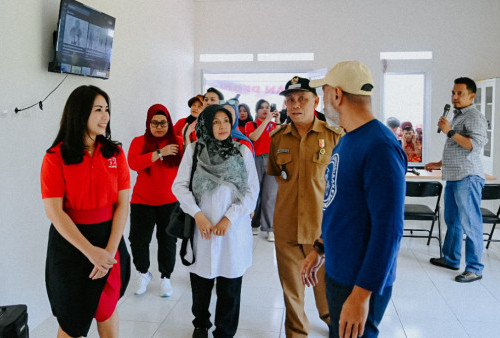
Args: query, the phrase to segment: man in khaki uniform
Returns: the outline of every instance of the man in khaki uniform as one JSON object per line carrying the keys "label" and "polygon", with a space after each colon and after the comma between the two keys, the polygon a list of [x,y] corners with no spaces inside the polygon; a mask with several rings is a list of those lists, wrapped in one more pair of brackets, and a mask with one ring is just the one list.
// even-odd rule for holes
{"label": "man in khaki uniform", "polygon": [[[325,185],[325,171],[335,146],[343,133],[342,128],[329,126],[315,116],[315,109],[320,101],[314,89],[310,87],[308,79],[295,77],[287,83],[284,91],[279,94],[284,95],[288,114],[292,122],[272,132],[267,173],[277,178],[278,190],[274,218],[275,243],[279,276],[283,288],[286,311],[285,329],[287,337],[307,337],[309,329],[309,322],[304,310],[304,288],[300,275],[301,262],[313,248],[314,240],[321,235],[322,210]],[[316,303],[320,318],[328,324],[330,323],[324,280],[324,267],[318,273],[319,282],[314,288]]]}

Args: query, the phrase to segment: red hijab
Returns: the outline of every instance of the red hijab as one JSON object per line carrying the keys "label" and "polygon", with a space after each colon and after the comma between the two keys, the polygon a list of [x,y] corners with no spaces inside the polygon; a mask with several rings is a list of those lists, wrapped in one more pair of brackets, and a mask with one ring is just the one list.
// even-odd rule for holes
{"label": "red hijab", "polygon": [[[179,150],[178,154],[174,156],[170,155],[165,157],[162,163],[170,167],[178,166],[182,158],[182,143],[181,145],[178,138],[175,134],[170,114],[167,108],[160,104],[153,104],[148,110],[147,114],[145,134],[144,133],[145,139],[142,154],[150,153],[168,144],[175,144],[179,145]],[[156,137],[151,133],[150,124],[154,115],[162,115],[166,117],[168,124],[168,130],[165,136],[161,137]]]}

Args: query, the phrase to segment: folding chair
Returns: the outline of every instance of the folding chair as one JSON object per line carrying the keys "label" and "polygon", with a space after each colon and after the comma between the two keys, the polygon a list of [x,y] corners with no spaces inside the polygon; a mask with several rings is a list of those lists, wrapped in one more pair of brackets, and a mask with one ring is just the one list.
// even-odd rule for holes
{"label": "folding chair", "polygon": [[[500,223],[500,205],[496,214],[486,208],[481,207],[481,211],[483,220],[483,223],[488,224],[493,224],[490,233],[484,233],[484,235],[489,237],[485,240],[487,243],[486,248],[488,249],[491,242],[500,242],[500,240],[492,239],[497,223]],[[482,195],[482,200],[500,200],[500,184],[485,184],[483,188]]]}
{"label": "folding chair", "polygon": [[[440,201],[443,188],[442,184],[437,181],[422,182],[412,181],[406,181],[406,197],[417,197],[421,198],[428,197],[436,197],[436,204],[433,211],[429,206],[422,204],[405,203],[404,220],[423,221],[430,221],[432,222],[429,230],[425,229],[404,228],[404,232],[409,231],[411,234],[404,234],[403,237],[427,238],[427,245],[429,245],[431,238],[438,239],[440,256],[442,255],[441,225],[440,220]],[[434,225],[437,220],[438,227],[438,235],[433,236]],[[413,233],[416,232],[426,232],[426,235],[418,235]]]}

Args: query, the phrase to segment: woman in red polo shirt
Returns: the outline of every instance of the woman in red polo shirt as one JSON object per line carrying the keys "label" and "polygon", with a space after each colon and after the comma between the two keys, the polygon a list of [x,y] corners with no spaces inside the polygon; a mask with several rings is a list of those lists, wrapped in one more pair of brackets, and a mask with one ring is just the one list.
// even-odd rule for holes
{"label": "woman in red polo shirt", "polygon": [[245,134],[252,140],[255,150],[256,157],[255,162],[260,185],[260,191],[255,214],[252,220],[252,225],[255,235],[259,226],[262,231],[267,233],[267,241],[274,241],[273,224],[273,219],[276,196],[278,187],[275,178],[266,174],[269,149],[271,141],[270,134],[277,126],[272,120],[280,116],[278,111],[271,112],[269,103],[265,100],[261,99],[256,103],[256,115],[257,117],[255,122],[248,122],[245,127]]}
{"label": "woman in red polo shirt", "polygon": [[250,112],[250,109],[248,105],[244,103],[240,103],[238,107],[239,114],[238,125],[238,130],[244,134],[245,134],[245,126],[247,122],[253,122],[253,118]]}
{"label": "woman in red polo shirt", "polygon": [[150,266],[149,248],[156,223],[156,235],[158,242],[158,267],[161,274],[160,291],[160,297],[168,297],[172,295],[172,289],[170,277],[175,265],[176,243],[176,238],[166,234],[166,228],[170,215],[177,202],[171,190],[172,184],[177,174],[178,167],[182,158],[182,137],[176,136],[170,115],[166,107],[160,104],[155,104],[150,107],[147,113],[145,134],[133,139],[128,154],[128,161],[131,169],[138,173],[131,200],[130,232],[129,237],[134,265],[139,273],[139,277],[135,294],[139,295],[145,292],[152,276],[148,270]]}
{"label": "woman in red polo shirt", "polygon": [[203,102],[204,98],[202,94],[198,94],[188,100],[188,106],[190,109],[191,115],[187,116],[189,117],[179,119],[176,123],[173,128],[176,135],[181,137],[186,145],[196,141],[195,127],[197,119],[203,109]]}
{"label": "woman in red polo shirt", "polygon": [[49,233],[46,266],[46,287],[53,314],[57,317],[59,325],[58,337],[86,336],[94,317],[97,321],[100,336],[118,336],[118,316],[115,305],[124,293],[130,277],[130,258],[122,236],[128,214],[128,204],[130,184],[129,168],[119,143],[111,140],[109,98],[105,92],[94,86],[80,86],[71,93],[65,105],[57,137],[45,155],[41,171],[41,188],[46,214],[52,223]]}

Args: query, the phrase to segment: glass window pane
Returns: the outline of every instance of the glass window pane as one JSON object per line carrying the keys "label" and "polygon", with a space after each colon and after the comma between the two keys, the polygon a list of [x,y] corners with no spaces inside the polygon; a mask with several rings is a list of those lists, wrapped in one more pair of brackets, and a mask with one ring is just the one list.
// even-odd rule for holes
{"label": "glass window pane", "polygon": [[423,133],[424,110],[425,84],[425,74],[403,74],[399,73],[393,74],[384,74],[384,91],[383,95],[384,109],[384,121],[387,125],[395,126],[398,122],[400,127],[391,128],[407,153],[409,162],[418,163],[422,163],[422,148],[424,132]]}

